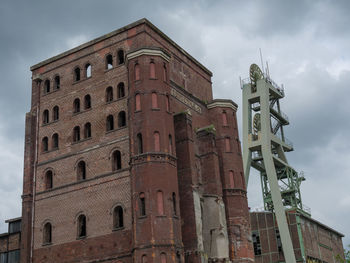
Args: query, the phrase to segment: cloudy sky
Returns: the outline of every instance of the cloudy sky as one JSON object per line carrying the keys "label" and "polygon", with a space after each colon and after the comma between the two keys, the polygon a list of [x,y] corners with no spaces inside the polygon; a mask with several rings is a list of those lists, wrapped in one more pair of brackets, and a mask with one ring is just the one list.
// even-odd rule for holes
{"label": "cloudy sky", "polygon": [[[23,163],[24,125],[25,114],[30,108],[31,76],[29,67],[43,60],[145,17],[213,72],[214,98],[230,98],[241,106],[241,91],[239,85],[239,77],[248,77],[250,63],[260,63],[259,48],[261,48],[264,60],[268,61],[271,76],[276,82],[285,86],[286,96],[281,102],[283,110],[288,114],[291,124],[286,130],[286,135],[294,144],[295,151],[287,155],[290,163],[297,171],[304,171],[307,180],[302,184],[302,195],[304,203],[311,208],[313,217],[327,225],[345,234],[344,245],[350,244],[350,108],[349,104],[350,76],[350,15],[350,2],[346,0],[328,1],[280,1],[276,0],[256,1],[213,1],[207,0],[181,1],[125,1],[83,0],[39,1],[1,0],[0,7],[0,184],[0,233],[7,230],[3,220],[21,215],[21,202]],[[262,200],[258,174],[253,174],[249,183],[249,205],[253,208],[262,207]],[[239,108],[239,122],[242,113]]]}

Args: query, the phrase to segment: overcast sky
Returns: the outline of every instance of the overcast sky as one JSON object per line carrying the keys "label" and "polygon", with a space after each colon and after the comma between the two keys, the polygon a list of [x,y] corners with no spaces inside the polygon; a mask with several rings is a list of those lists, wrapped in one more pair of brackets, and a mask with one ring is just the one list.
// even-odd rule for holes
{"label": "overcast sky", "polygon": [[[108,1],[98,0],[23,1],[1,0],[0,7],[0,173],[0,233],[7,230],[3,220],[21,215],[21,203],[25,112],[30,111],[31,77],[30,66],[144,17],[148,19],[193,56],[213,72],[214,98],[230,98],[241,106],[241,92],[238,77],[248,77],[250,63],[260,64],[259,48],[261,47],[264,61],[268,61],[271,77],[279,84],[284,83],[286,96],[281,102],[283,111],[289,115],[290,125],[286,130],[286,135],[294,144],[295,151],[287,154],[288,162],[298,171],[304,171],[307,180],[302,185],[302,195],[304,203],[311,208],[313,218],[345,234],[344,245],[350,244],[350,108],[349,104],[350,66],[350,1],[277,1],[203,1]],[[258,174],[251,175],[248,190],[249,205],[253,208],[262,207],[262,199]],[[238,113],[240,126],[242,113],[240,107]]]}

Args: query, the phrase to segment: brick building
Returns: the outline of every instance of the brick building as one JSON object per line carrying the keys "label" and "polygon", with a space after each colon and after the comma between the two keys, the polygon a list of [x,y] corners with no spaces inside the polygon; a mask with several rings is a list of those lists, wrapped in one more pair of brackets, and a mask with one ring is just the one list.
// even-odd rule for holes
{"label": "brick building", "polygon": [[8,225],[8,232],[6,233],[0,234],[0,263],[15,263],[19,262],[20,258],[20,251],[21,229],[21,218],[13,218],[15,219],[10,219],[5,221]]}
{"label": "brick building", "polygon": [[147,20],[143,19],[31,67],[32,75],[32,95],[31,108],[26,117],[21,253],[21,262],[188,262],[250,262],[254,260],[253,246],[251,241],[246,191],[244,183],[240,142],[238,135],[236,115],[237,106],[233,101],[225,99],[213,99],[211,80],[212,73]]}

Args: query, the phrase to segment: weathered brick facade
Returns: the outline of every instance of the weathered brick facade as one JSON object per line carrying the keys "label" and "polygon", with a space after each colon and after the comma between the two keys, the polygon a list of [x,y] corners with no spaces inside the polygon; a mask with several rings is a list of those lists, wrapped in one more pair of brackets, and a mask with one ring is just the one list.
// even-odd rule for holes
{"label": "weathered brick facade", "polygon": [[40,63],[32,67],[32,103],[26,121],[21,252],[21,262],[192,262],[252,262],[254,258],[253,248],[251,240],[246,190],[244,183],[241,151],[236,118],[237,105],[230,100],[212,100],[211,71],[204,67],[147,20],[143,19],[132,24]]}

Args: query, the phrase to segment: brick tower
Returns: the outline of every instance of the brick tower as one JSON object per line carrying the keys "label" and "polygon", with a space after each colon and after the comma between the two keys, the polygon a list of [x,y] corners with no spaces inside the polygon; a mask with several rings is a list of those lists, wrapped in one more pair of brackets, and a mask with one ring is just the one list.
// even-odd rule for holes
{"label": "brick tower", "polygon": [[189,262],[253,262],[253,250],[251,242],[246,191],[243,178],[242,159],[236,119],[237,104],[230,100],[213,100],[211,81],[212,73],[147,20],[143,19],[134,23],[32,66],[32,100],[31,109],[26,118],[25,156],[22,216],[21,262],[139,262],[144,263]]}

